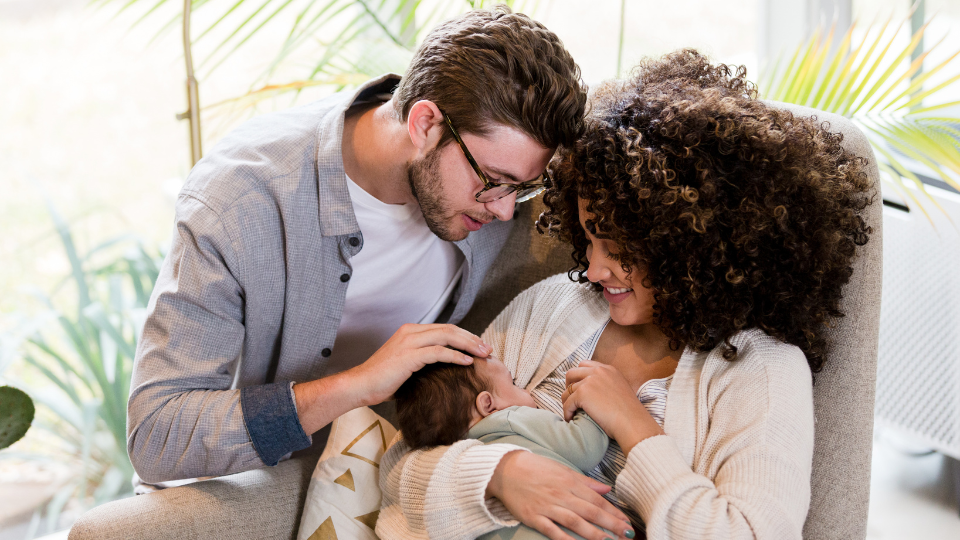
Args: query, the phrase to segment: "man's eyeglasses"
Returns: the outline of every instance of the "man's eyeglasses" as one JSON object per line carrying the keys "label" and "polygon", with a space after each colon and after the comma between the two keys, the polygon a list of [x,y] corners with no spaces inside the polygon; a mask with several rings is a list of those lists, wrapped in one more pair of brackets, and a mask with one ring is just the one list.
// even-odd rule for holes
{"label": "man's eyeglasses", "polygon": [[447,125],[468,161],[482,182],[485,187],[475,195],[476,202],[486,203],[498,200],[516,192],[517,194],[516,202],[522,202],[530,199],[541,193],[545,188],[544,180],[545,172],[533,180],[517,183],[498,183],[489,181],[479,167],[454,126],[449,116],[441,110]]}

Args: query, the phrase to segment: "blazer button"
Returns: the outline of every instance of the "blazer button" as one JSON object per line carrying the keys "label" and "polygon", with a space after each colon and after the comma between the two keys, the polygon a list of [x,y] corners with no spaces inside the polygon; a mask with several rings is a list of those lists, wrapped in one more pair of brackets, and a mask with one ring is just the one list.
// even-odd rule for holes
{"label": "blazer button", "polygon": [[345,273],[346,274],[342,274],[340,277],[341,282],[346,282],[350,280],[350,275]]}
{"label": "blazer button", "polygon": [[326,358],[327,357],[331,356],[332,352],[330,348],[324,348],[321,352],[321,356]]}
{"label": "blazer button", "polygon": [[360,245],[360,239],[356,237],[350,237],[348,241],[349,243],[352,247],[356,247]]}

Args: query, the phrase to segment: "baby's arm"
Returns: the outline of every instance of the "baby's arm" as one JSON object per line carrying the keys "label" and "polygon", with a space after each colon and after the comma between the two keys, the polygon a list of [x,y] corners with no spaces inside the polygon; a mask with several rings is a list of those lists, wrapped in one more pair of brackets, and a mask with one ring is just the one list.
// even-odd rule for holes
{"label": "baby's arm", "polygon": [[590,471],[597,466],[605,454],[609,444],[609,438],[601,428],[583,411],[579,411],[570,422],[566,422],[563,418],[549,411],[525,407],[517,407],[508,411],[507,420],[512,431],[538,444],[555,452],[573,464],[582,471]]}

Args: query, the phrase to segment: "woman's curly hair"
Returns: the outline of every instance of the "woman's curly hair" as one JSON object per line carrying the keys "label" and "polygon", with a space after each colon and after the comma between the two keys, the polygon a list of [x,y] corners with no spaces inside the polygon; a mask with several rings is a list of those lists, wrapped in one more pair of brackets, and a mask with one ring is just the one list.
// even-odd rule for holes
{"label": "woman's curly hair", "polygon": [[728,339],[740,330],[755,327],[803,350],[814,373],[821,370],[826,352],[825,325],[841,316],[842,287],[850,280],[855,247],[866,243],[871,232],[861,215],[876,193],[865,171],[867,162],[842,149],[842,136],[814,118],[802,118],[758,100],[756,88],[745,79],[746,69],[711,63],[695,50],[683,50],[640,64],[630,80],[604,84],[594,95],[585,134],[574,147],[562,150],[550,165],[549,188],[544,197],[547,210],[538,220],[538,229],[572,243],[575,265],[569,272],[571,278],[585,283],[587,240],[578,219],[578,199],[584,199],[598,237],[615,241],[624,270],[641,269],[644,285],[654,290],[654,321],[677,349],[683,343],[701,352],[725,343],[724,357],[732,361],[737,352]]}

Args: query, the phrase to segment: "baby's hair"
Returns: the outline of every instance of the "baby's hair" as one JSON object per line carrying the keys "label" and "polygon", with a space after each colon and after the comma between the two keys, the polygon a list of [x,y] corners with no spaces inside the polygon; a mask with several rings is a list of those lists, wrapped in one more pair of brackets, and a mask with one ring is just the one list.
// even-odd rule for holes
{"label": "baby's hair", "polygon": [[475,368],[475,363],[468,366],[438,362],[424,367],[412,375],[395,393],[399,427],[408,446],[413,450],[441,445],[449,445],[464,438],[469,429],[471,414],[477,396],[487,388],[488,384]]}

